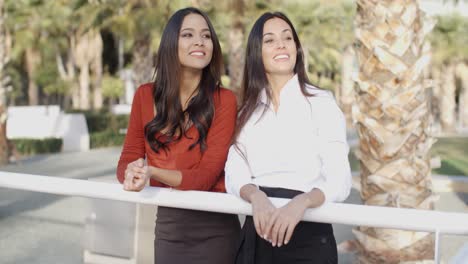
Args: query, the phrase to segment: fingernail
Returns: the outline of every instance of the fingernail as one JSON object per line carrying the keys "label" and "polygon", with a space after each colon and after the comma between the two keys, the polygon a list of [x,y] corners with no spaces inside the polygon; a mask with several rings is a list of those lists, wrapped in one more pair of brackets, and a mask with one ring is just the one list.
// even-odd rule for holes
{"label": "fingernail", "polygon": [[263,236],[263,239],[267,240],[267,235],[265,233]]}
{"label": "fingernail", "polygon": [[279,245],[278,243],[278,247],[281,247],[282,246],[281,242]]}
{"label": "fingernail", "polygon": [[285,245],[287,245],[289,241],[287,240],[285,240]]}
{"label": "fingernail", "polygon": [[271,245],[274,247],[277,245],[274,243]]}

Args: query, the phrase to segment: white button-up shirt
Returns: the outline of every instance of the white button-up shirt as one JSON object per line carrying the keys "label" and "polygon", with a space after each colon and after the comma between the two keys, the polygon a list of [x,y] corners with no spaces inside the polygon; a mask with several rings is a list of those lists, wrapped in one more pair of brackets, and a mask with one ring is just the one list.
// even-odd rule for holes
{"label": "white button-up shirt", "polygon": [[349,194],[351,186],[351,175],[348,157],[349,148],[346,139],[346,129],[345,120],[342,112],[337,105],[331,93],[312,86],[307,85],[308,91],[316,96],[306,97],[301,92],[296,74],[282,89],[280,95],[280,104],[276,113],[271,104],[267,105],[267,98],[265,92],[260,95],[260,104],[242,130],[237,140],[237,146],[245,155],[240,154],[234,145],[230,148],[225,170],[226,182],[226,188],[229,193],[239,196],[241,187],[251,183],[259,186],[272,187],[278,187],[308,192],[317,187],[324,193],[326,201],[335,202],[344,201]]}

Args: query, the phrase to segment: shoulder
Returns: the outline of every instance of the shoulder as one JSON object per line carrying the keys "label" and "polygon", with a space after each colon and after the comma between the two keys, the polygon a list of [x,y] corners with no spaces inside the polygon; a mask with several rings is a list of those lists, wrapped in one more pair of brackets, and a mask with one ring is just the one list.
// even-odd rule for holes
{"label": "shoulder", "polygon": [[334,100],[334,97],[332,92],[328,90],[322,89],[310,84],[306,84],[306,88],[309,93],[313,95],[311,98],[329,99]]}
{"label": "shoulder", "polygon": [[143,97],[149,96],[150,98],[152,97],[153,89],[153,83],[147,83],[140,85],[137,89],[134,96],[138,96],[136,95]]}
{"label": "shoulder", "polygon": [[[325,113],[333,115],[333,114],[340,115],[342,114],[342,112],[338,105],[332,92],[328,90],[318,88],[312,85],[306,85],[308,91],[314,96],[307,97],[311,105],[312,109],[320,113]],[[323,115],[324,118],[328,115]]]}
{"label": "shoulder", "polygon": [[231,106],[235,105],[237,108],[237,100],[236,96],[233,91],[230,90],[226,88],[221,87],[215,92],[214,97],[214,101],[216,106],[221,106],[221,107],[225,105]]}

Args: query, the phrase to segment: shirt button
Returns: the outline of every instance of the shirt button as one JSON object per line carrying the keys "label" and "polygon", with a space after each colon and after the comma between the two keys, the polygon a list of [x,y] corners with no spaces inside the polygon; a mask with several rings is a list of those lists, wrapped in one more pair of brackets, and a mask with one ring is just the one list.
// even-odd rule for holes
{"label": "shirt button", "polygon": [[322,237],[320,241],[322,244],[326,244],[328,239],[326,237]]}

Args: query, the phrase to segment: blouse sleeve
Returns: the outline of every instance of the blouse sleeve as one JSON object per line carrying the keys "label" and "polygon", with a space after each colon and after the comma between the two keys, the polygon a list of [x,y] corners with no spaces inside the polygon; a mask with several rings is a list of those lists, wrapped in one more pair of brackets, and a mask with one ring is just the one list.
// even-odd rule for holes
{"label": "blouse sleeve", "polygon": [[344,116],[342,112],[337,105],[333,97],[331,96],[319,98],[314,102],[319,112],[317,116],[319,143],[319,156],[321,163],[321,176],[324,181],[315,187],[319,189],[325,194],[325,202],[340,202],[345,200],[349,195],[351,187],[351,172],[348,158],[349,148],[346,139],[346,124]]}
{"label": "blouse sleeve", "polygon": [[251,171],[247,162],[242,155],[241,152],[246,155],[246,152],[239,141],[237,148],[234,144],[230,148],[226,164],[225,171],[225,185],[227,192],[236,196],[240,197],[240,190],[243,186],[252,182],[252,176]]}
{"label": "blouse sleeve", "polygon": [[219,104],[216,108],[213,120],[206,139],[207,147],[198,165],[193,168],[180,170],[182,174],[182,183],[176,188],[182,190],[196,190],[209,191],[222,175],[226,160],[228,151],[230,146],[235,127],[237,111],[237,104],[235,95],[231,91],[226,90],[221,91]]}
{"label": "blouse sleeve", "polygon": [[145,146],[144,129],[142,123],[142,108],[141,95],[142,87],[140,87],[135,94],[133,100],[132,105],[127,131],[125,138],[123,147],[120,158],[118,162],[117,171],[117,178],[121,184],[124,180],[124,174],[128,164],[140,158],[145,158]]}

